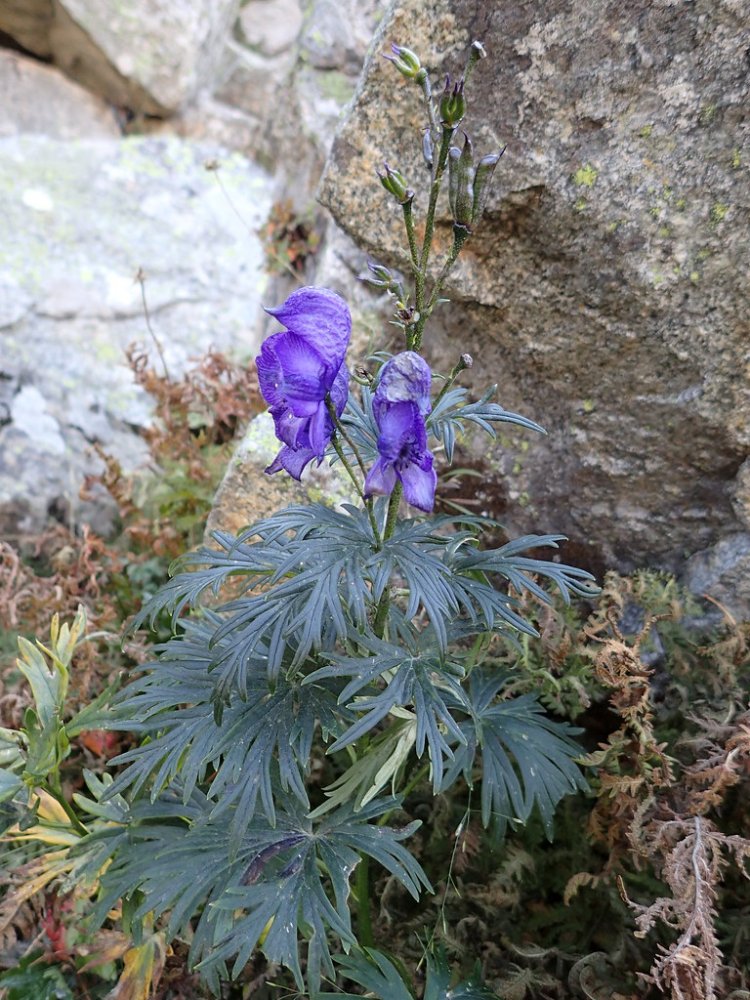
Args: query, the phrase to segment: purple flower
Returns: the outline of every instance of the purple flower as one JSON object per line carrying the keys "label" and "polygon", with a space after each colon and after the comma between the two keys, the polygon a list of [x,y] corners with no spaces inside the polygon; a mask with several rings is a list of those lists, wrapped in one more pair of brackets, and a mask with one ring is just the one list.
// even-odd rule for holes
{"label": "purple flower", "polygon": [[420,355],[407,351],[393,357],[384,367],[373,400],[373,412],[380,432],[377,444],[380,457],[366,477],[365,494],[390,494],[399,479],[403,485],[404,496],[408,503],[427,513],[433,509],[437,477],[433,467],[433,456],[427,447],[425,416],[431,411],[430,394],[431,373],[429,367]]}
{"label": "purple flower", "polygon": [[293,293],[280,308],[266,310],[286,327],[285,331],[274,334],[266,339],[256,360],[260,389],[274,420],[276,436],[284,445],[265,472],[272,474],[283,468],[297,480],[304,469],[314,457],[321,461],[333,433],[333,422],[326,406],[326,397],[328,393],[339,417],[345,406],[348,395],[349,374],[343,361],[351,333],[351,315],[342,297],[325,288],[305,287]]}

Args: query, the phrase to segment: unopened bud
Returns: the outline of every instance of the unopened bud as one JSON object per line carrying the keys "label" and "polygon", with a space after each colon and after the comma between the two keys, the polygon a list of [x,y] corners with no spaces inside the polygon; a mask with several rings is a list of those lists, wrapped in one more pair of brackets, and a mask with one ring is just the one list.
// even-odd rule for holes
{"label": "unopened bud", "polygon": [[454,221],[461,226],[470,226],[472,221],[474,196],[473,190],[474,182],[473,157],[472,145],[468,135],[464,134],[464,147],[455,163],[456,183],[457,187],[455,201]]}
{"label": "unopened bud", "polygon": [[422,149],[424,159],[428,167],[432,167],[434,158],[434,150],[431,132],[430,128],[428,126],[423,133]]}
{"label": "unopened bud", "polygon": [[367,266],[371,273],[369,274],[364,272],[359,275],[360,280],[364,281],[376,287],[386,289],[390,289],[395,282],[394,274],[386,267],[373,261],[368,261]]}
{"label": "unopened bud", "polygon": [[378,175],[382,185],[400,204],[404,204],[412,200],[414,196],[414,192],[407,187],[406,180],[399,171],[391,169],[387,163],[384,163],[385,171],[383,172],[378,171]]}
{"label": "unopened bud", "polygon": [[467,353],[461,354],[461,360],[462,364],[465,369],[471,368],[473,365],[473,359],[471,355]]}
{"label": "unopened bud", "polygon": [[480,41],[476,40],[472,42],[470,51],[472,56],[477,59],[481,59],[485,58],[487,54],[485,49],[483,45]]}
{"label": "unopened bud", "polygon": [[456,128],[463,119],[466,108],[466,104],[463,92],[464,88],[464,80],[462,79],[451,88],[450,78],[446,76],[446,82],[444,91],[440,101],[440,116],[442,125],[447,128]]}
{"label": "unopened bud", "polygon": [[505,149],[499,153],[486,155],[482,158],[477,166],[475,174],[472,213],[472,222],[478,222],[484,210],[489,193],[491,180],[496,166]]}
{"label": "unopened bud", "polygon": [[418,56],[411,50],[405,47],[398,46],[394,42],[391,46],[391,54],[384,57],[392,62],[398,71],[407,79],[416,79],[422,70],[421,64]]}

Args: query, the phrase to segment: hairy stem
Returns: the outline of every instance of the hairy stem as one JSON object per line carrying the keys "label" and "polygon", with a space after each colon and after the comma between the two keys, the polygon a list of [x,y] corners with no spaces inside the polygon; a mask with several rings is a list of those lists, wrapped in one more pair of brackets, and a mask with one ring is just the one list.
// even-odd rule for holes
{"label": "hairy stem", "polygon": [[431,132],[436,135],[439,131],[435,108],[432,99],[432,93],[430,80],[428,75],[425,71],[420,77],[418,82],[423,94],[428,115]]}
{"label": "hairy stem", "polygon": [[414,225],[413,214],[413,202],[410,200],[402,203],[404,220],[410,252],[412,266],[417,282],[422,276],[419,264],[419,253]]}
{"label": "hairy stem", "polygon": [[425,324],[429,314],[425,301],[424,287],[428,271],[428,266],[434,232],[435,217],[438,197],[454,129],[443,127],[441,146],[435,166],[425,224],[425,231],[419,263],[419,271],[421,276],[417,281],[417,287],[415,293],[417,315],[411,338],[412,348],[417,352],[420,348]]}
{"label": "hairy stem", "polygon": [[442,268],[433,288],[431,295],[426,307],[426,318],[430,315],[444,286],[446,280],[471,232],[466,227],[460,226],[454,226],[454,240],[449,254]]}

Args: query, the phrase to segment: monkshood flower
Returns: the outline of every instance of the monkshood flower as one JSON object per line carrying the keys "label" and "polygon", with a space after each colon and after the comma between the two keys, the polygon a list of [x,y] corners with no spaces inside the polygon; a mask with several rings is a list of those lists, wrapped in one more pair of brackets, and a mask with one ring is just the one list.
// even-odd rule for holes
{"label": "monkshood flower", "polygon": [[380,457],[367,475],[365,483],[365,495],[380,494],[388,495],[392,492],[398,479],[403,485],[404,496],[409,504],[427,513],[433,509],[437,477],[433,467],[433,454],[428,450],[425,417],[431,411],[430,394],[431,371],[424,359],[415,352],[407,351],[394,356],[384,366],[373,400],[373,411],[379,431],[377,446]]}
{"label": "monkshood flower", "polygon": [[326,288],[304,287],[290,295],[281,307],[265,310],[281,322],[287,330],[272,335],[266,339],[256,360],[260,389],[274,420],[276,436],[284,445],[265,472],[272,474],[282,469],[298,480],[307,464],[314,459],[322,460],[335,428],[326,403],[328,393],[338,416],[342,414],[348,396],[349,378],[344,359],[351,332],[351,316],[344,299]]}

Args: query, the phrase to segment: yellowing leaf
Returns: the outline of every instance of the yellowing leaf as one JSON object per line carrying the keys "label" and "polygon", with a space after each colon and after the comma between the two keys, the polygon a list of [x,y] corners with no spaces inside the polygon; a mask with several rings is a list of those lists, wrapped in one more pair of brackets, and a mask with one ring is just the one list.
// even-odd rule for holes
{"label": "yellowing leaf", "polygon": [[105,1000],[149,1000],[153,987],[158,984],[163,968],[166,955],[165,943],[162,934],[154,934],[139,946],[130,949],[124,956],[124,969],[116,986],[107,995]]}
{"label": "yellowing leaf", "polygon": [[65,826],[70,826],[70,819],[62,806],[50,793],[43,789],[36,789],[35,793],[39,800],[38,817],[44,821],[59,824]]}

